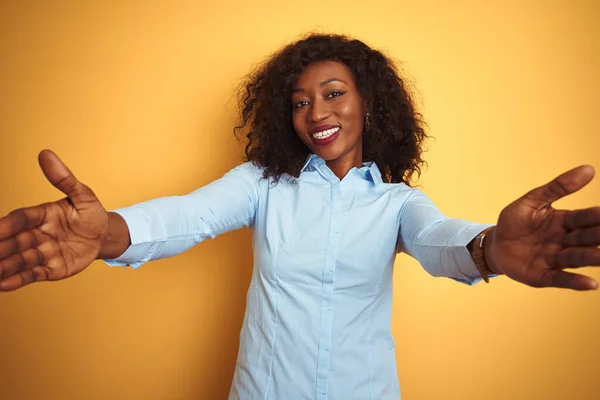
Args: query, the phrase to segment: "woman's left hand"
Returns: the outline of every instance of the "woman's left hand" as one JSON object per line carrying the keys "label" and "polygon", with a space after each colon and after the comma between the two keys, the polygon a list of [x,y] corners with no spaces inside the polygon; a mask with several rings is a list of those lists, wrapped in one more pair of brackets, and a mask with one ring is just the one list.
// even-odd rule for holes
{"label": "woman's left hand", "polygon": [[507,275],[512,279],[534,287],[549,287],[568,288],[578,290],[592,290],[598,288],[598,283],[591,277],[564,271],[563,269],[600,265],[600,219],[600,207],[574,210],[557,210],[552,207],[552,203],[583,188],[593,179],[594,170],[591,166],[583,165],[562,174],[547,184],[534,189],[509,205],[501,212],[497,225],[486,240],[485,256],[491,270]]}

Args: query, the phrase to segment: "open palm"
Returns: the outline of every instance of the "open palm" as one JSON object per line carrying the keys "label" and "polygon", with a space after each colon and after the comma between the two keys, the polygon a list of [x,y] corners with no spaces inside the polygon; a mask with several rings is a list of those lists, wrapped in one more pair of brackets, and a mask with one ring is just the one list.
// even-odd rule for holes
{"label": "open palm", "polygon": [[14,290],[36,281],[64,279],[80,272],[93,262],[98,255],[108,229],[108,214],[90,188],[78,181],[70,171],[54,153],[45,149],[39,156],[40,167],[49,181],[58,189],[68,196],[64,199],[14,211],[0,219],[0,291]]}
{"label": "open palm", "polygon": [[599,285],[591,277],[564,271],[563,269],[600,265],[600,221],[600,207],[574,210],[557,210],[552,207],[552,203],[561,198],[577,191],[589,183],[595,174],[591,166],[582,166],[566,172],[547,184],[534,189],[505,208],[500,214],[497,225],[491,237],[490,252],[492,263],[491,267],[513,279],[534,287],[555,287],[582,290],[596,289]]}

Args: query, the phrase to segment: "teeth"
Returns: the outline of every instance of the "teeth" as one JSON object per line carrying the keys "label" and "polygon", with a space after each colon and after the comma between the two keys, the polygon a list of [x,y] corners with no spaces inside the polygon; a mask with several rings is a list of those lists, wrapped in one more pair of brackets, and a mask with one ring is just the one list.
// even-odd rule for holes
{"label": "teeth", "polygon": [[339,131],[340,127],[336,127],[324,131],[318,132],[312,135],[314,139],[321,139],[319,140],[325,139],[329,137],[338,131]]}

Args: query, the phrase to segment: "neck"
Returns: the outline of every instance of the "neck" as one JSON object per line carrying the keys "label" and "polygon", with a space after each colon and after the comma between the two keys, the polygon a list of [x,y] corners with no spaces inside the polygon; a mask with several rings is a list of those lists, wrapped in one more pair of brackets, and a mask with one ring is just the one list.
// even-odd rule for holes
{"label": "neck", "polygon": [[361,168],[363,163],[362,154],[362,143],[358,143],[357,148],[351,150],[339,157],[333,160],[326,161],[326,164],[331,171],[341,180],[342,180],[351,169],[355,167],[357,168]]}

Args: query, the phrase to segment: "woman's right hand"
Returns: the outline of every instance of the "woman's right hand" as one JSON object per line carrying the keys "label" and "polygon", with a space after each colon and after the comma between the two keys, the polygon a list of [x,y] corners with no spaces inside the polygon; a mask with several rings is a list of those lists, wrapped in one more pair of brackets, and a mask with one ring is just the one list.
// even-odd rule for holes
{"label": "woman's right hand", "polygon": [[82,271],[96,259],[107,237],[109,215],[91,189],[79,181],[54,153],[49,150],[43,150],[39,155],[39,164],[46,177],[55,187],[63,192],[67,197],[60,200],[31,207],[18,209],[0,219],[0,291],[11,291],[37,281],[50,281],[63,279],[74,275]]}

